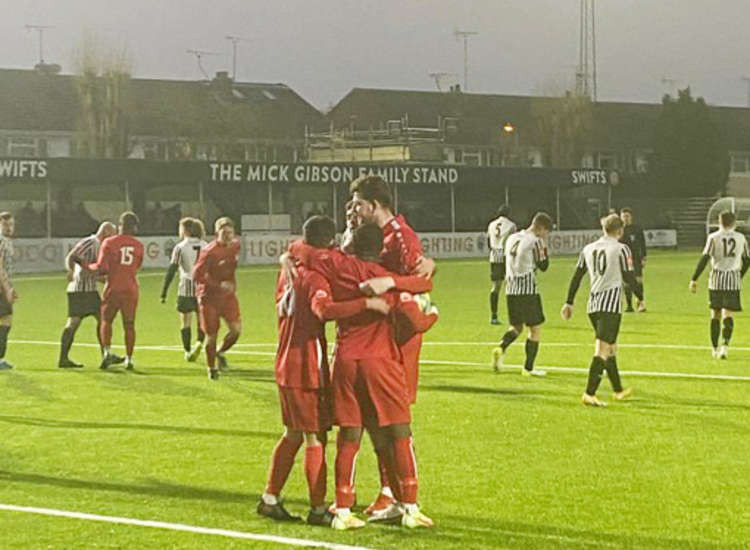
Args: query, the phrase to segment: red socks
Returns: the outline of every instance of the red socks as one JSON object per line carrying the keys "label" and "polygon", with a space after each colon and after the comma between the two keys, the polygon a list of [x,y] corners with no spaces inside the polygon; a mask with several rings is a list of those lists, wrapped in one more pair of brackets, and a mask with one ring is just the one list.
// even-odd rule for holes
{"label": "red socks", "polygon": [[294,462],[296,454],[301,444],[301,441],[296,443],[291,441],[285,437],[282,437],[274,448],[269,476],[265,492],[275,496],[279,495],[288,477]]}
{"label": "red socks", "polygon": [[307,447],[305,451],[305,461],[304,465],[309,491],[310,504],[312,508],[324,506],[325,502],[327,479],[327,468],[325,458],[325,447],[321,445]]}
{"label": "red socks", "polygon": [[351,508],[355,502],[354,478],[355,470],[355,464],[360,445],[359,442],[345,441],[340,437],[337,441],[337,451],[335,467],[336,495],[336,508]]}
{"label": "red socks", "polygon": [[395,461],[398,475],[401,481],[401,497],[400,501],[405,504],[416,504],[418,492],[417,465],[411,437],[403,437],[394,440],[393,444]]}

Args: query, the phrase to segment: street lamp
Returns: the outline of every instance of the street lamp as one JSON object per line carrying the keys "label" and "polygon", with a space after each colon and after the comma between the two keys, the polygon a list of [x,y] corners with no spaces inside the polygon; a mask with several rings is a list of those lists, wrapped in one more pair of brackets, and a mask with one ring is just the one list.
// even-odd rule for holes
{"label": "street lamp", "polygon": [[513,123],[509,121],[504,121],[501,127],[502,161],[502,165],[505,166],[509,164],[510,157],[509,152],[509,143],[512,138],[513,140],[513,148],[517,151],[519,143],[519,138],[517,129]]}

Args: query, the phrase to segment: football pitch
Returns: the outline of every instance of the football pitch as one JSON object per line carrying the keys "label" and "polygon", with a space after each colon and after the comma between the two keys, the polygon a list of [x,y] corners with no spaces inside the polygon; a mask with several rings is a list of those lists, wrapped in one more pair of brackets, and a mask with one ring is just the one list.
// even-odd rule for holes
{"label": "football pitch", "polygon": [[[698,251],[652,253],[646,272],[647,313],[625,315],[620,336],[619,363],[625,385],[635,389],[633,401],[611,404],[611,388],[605,375],[598,395],[610,404],[606,409],[588,409],[579,404],[594,345],[585,310],[588,282],[580,288],[573,320],[565,323],[559,315],[576,258],[556,256],[539,279],[547,317],[537,364],[549,372],[543,380],[520,377],[523,338],[510,347],[504,372],[492,373],[490,352],[506,328],[489,325],[487,261],[439,261],[433,297],[442,314],[423,347],[418,402],[413,411],[422,509],[437,522],[433,530],[409,531],[397,526],[369,525],[361,531],[338,533],[328,529],[277,523],[257,516],[254,508],[265,483],[269,457],[282,429],[273,369],[276,334],[274,311],[275,272],[271,267],[245,268],[237,276],[245,332],[229,357],[232,369],[216,383],[207,379],[203,366],[183,361],[173,288],[167,305],[157,302],[163,273],[143,273],[137,324],[136,372],[100,371],[92,319],[85,320],[70,356],[87,367],[79,371],[57,369],[58,340],[67,314],[64,276],[18,277],[19,295],[7,357],[17,368],[0,376],[0,548],[281,548],[287,538],[299,543],[399,549],[545,548],[749,548],[750,537],[750,318],[739,313],[728,361],[711,358],[705,272],[696,296],[686,290]],[[360,508],[375,497],[378,486],[374,456],[367,441],[358,459],[357,494]],[[299,454],[284,494],[291,512],[306,513],[308,496]],[[2,505],[99,515],[107,519],[51,516],[38,510],[4,509]],[[223,530],[200,532],[162,525],[126,523],[114,517]],[[329,501],[333,495],[333,445],[328,445]],[[119,320],[113,341],[123,342]]]}

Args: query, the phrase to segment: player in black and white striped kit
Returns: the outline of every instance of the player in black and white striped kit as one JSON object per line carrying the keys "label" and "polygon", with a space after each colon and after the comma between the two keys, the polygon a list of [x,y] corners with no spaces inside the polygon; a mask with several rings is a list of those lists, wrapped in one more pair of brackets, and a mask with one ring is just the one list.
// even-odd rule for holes
{"label": "player in black and white striped kit", "polygon": [[192,362],[196,361],[202,350],[205,335],[198,324],[197,331],[197,342],[191,349],[191,328],[193,312],[197,313],[198,307],[192,275],[193,268],[200,252],[207,244],[204,239],[205,235],[205,229],[201,220],[193,218],[183,218],[179,223],[179,235],[181,240],[175,247],[172,252],[170,265],[165,277],[160,298],[163,304],[166,300],[166,296],[171,282],[178,270],[180,275],[177,298],[177,308],[181,322],[181,337],[185,353],[185,360]]}
{"label": "player in black and white striped kit", "polygon": [[490,294],[491,324],[496,325],[500,324],[497,314],[500,289],[504,280],[506,275],[505,258],[505,244],[509,236],[517,231],[517,226],[510,218],[510,207],[507,205],[501,205],[497,212],[497,218],[491,221],[488,226],[487,235],[487,239],[489,251],[490,275],[492,286]]}
{"label": "player in black and white striped kit", "polygon": [[[742,310],[740,297],[741,281],[750,266],[750,254],[745,236],[735,230],[736,218],[731,211],[722,211],[719,216],[721,228],[708,236],[704,250],[689,285],[691,292],[696,293],[698,279],[710,260],[712,267],[708,285],[711,314],[710,334],[714,358],[727,359],[728,349],[734,326],[733,313]],[[719,346],[720,331],[723,344]],[[719,323],[723,323],[723,329]]]}
{"label": "player in black and white striped kit", "polygon": [[13,305],[18,298],[18,294],[13,284],[13,246],[11,240],[15,230],[15,219],[11,212],[1,212],[0,217],[0,370],[8,370],[13,368],[12,364],[5,359],[5,354],[7,349],[8,335],[11,329],[13,314]]}
{"label": "player in black and white striped kit", "polygon": [[97,286],[98,275],[82,268],[81,264],[92,263],[96,261],[101,243],[107,238],[117,233],[117,227],[111,222],[105,222],[100,225],[96,233],[81,240],[74,246],[65,258],[65,264],[68,274],[69,283],[67,287],[68,307],[68,317],[61,338],[61,344],[58,364],[59,368],[80,368],[84,366],[69,359],[69,352],[74,340],[75,334],[83,319],[91,314],[96,320],[96,329],[97,339],[101,346],[100,333],[100,307],[101,301]]}
{"label": "player in black and white striped kit", "polygon": [[526,359],[521,373],[525,376],[545,376],[545,372],[539,369],[534,369],[534,363],[539,347],[541,326],[545,321],[541,299],[538,290],[535,273],[537,269],[545,272],[549,265],[546,246],[544,240],[552,226],[552,220],[548,214],[539,211],[534,217],[529,227],[510,236],[505,243],[506,287],[506,294],[509,322],[509,326],[498,347],[493,350],[493,366],[496,373],[502,366],[505,352],[527,326],[529,330],[528,338],[525,345]]}
{"label": "player in black and white striped kit", "polygon": [[566,302],[560,312],[564,321],[572,318],[574,299],[584,275],[588,272],[590,280],[590,291],[587,308],[588,315],[596,336],[594,356],[590,366],[587,386],[582,398],[583,404],[593,406],[606,406],[595,396],[605,369],[614,390],[614,399],[620,401],[632,396],[632,390],[623,388],[616,360],[616,343],[621,323],[623,284],[627,284],[639,300],[642,300],[642,288],[636,279],[633,264],[633,258],[629,247],[618,240],[622,238],[624,224],[618,214],[611,214],[602,220],[604,236],[584,248],[580,255],[576,270],[570,283]]}

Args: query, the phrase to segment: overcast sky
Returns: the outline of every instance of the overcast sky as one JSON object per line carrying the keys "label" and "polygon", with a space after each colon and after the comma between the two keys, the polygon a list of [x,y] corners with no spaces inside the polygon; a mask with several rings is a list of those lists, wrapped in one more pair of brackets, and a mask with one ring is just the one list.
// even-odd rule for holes
{"label": "overcast sky", "polygon": [[[211,76],[216,70],[232,70],[231,44],[224,38],[228,33],[250,39],[238,45],[238,80],[287,83],[320,109],[335,103],[354,86],[430,90],[436,88],[428,73],[441,71],[456,73],[454,80],[463,81],[463,48],[452,35],[455,28],[479,32],[470,42],[469,91],[525,95],[572,86],[574,70],[578,57],[578,0],[0,0],[0,67],[31,68],[38,59],[37,34],[25,31],[24,24],[55,25],[45,33],[45,61],[61,63],[64,72],[73,72],[72,54],[87,28],[97,34],[103,43],[128,45],[135,77],[200,79],[195,58],[185,52],[189,48],[216,51],[222,55],[203,58],[206,69]],[[748,92],[742,76],[750,76],[750,2],[746,0],[597,0],[598,99],[655,102],[671,88],[662,79],[676,79],[680,88],[690,84],[696,95],[703,95],[710,104],[746,105]]]}

